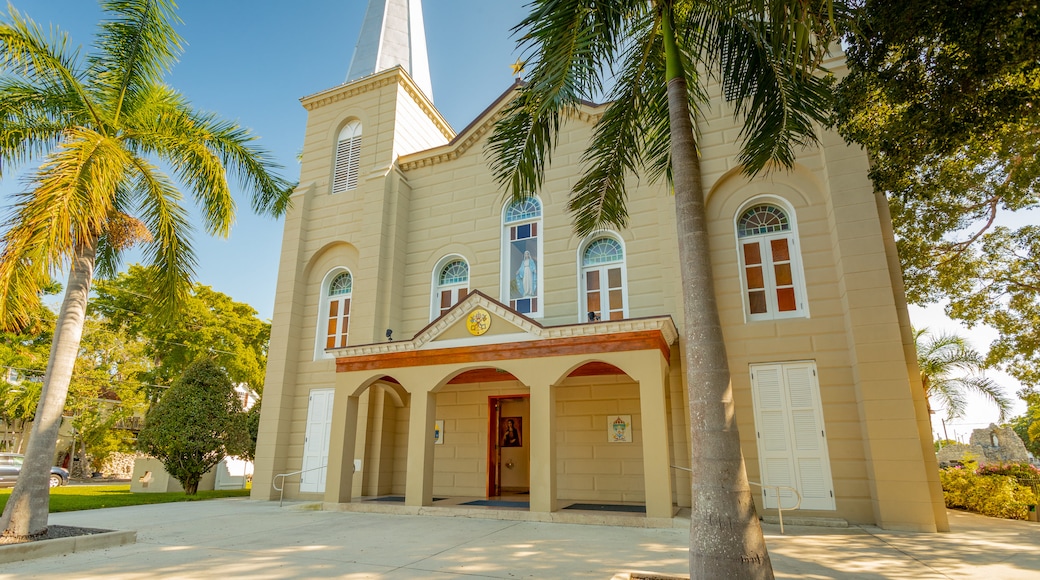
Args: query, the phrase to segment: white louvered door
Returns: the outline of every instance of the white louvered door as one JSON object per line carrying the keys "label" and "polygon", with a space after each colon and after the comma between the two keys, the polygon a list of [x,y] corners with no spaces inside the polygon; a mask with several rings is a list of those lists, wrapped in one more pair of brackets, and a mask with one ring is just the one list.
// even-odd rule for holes
{"label": "white louvered door", "polygon": [[[763,485],[792,486],[802,495],[801,509],[834,510],[835,506],[820,396],[815,366],[812,362],[750,365],[755,412],[756,430]],[[790,492],[781,493],[783,507],[793,507],[797,500]],[[765,495],[765,506],[770,508],[778,507],[774,491],[767,491]]]}
{"label": "white louvered door", "polygon": [[334,395],[334,389],[315,389],[310,391],[302,467],[300,492],[323,492],[325,488],[326,476],[326,469],[320,469],[327,464],[328,458]]}

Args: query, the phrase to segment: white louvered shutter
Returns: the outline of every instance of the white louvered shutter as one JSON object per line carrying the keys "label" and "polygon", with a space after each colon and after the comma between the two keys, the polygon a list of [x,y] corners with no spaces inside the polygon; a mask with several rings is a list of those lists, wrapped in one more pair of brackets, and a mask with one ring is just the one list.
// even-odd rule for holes
{"label": "white louvered shutter", "polygon": [[355,121],[349,124],[341,131],[337,142],[334,169],[332,193],[340,193],[354,189],[358,186],[359,161],[361,142],[361,124]]}
{"label": "white louvered shutter", "polygon": [[327,465],[331,432],[331,428],[334,393],[334,389],[315,389],[310,392],[306,428],[306,436],[304,447],[300,492],[324,492],[325,486],[327,469],[318,469]]}
{"label": "white louvered shutter", "polygon": [[[751,374],[757,436],[763,484],[795,487],[802,496],[801,509],[834,510],[835,506],[818,384],[813,363],[785,363],[781,364],[752,365]],[[790,492],[781,492],[782,507],[793,507],[797,500]],[[775,491],[764,492],[766,507],[777,508]]]}

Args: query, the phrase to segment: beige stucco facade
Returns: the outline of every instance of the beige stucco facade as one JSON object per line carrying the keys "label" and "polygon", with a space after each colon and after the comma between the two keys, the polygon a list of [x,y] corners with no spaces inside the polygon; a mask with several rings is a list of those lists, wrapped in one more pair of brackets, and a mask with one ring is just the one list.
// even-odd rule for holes
{"label": "beige stucco facade", "polygon": [[[395,68],[303,99],[308,115],[300,184],[286,219],[252,497],[275,499],[274,475],[304,470],[313,392],[331,393],[323,490],[301,490],[302,474],[285,478],[285,497],[341,504],[388,495],[402,495],[406,506],[432,505],[435,497],[485,497],[497,493],[493,479],[513,461],[501,463],[496,438],[497,400],[522,403],[522,444],[532,512],[552,513],[573,501],[645,505],[647,519],[667,519],[691,500],[688,460],[689,437],[681,337],[682,314],[673,201],[666,185],[632,180],[629,199],[630,227],[611,234],[624,250],[624,317],[589,323],[583,298],[581,255],[586,241],[574,236],[565,202],[577,179],[579,159],[602,107],[582,107],[565,124],[539,196],[539,304],[532,316],[511,310],[503,224],[505,200],[488,168],[485,145],[493,121],[511,96],[509,91],[457,136],[402,70]],[[823,448],[822,509],[801,509],[802,515],[837,518],[895,529],[942,531],[947,526],[887,208],[870,187],[865,153],[824,132],[820,146],[801,152],[793,169],[772,171],[749,181],[737,164],[739,126],[720,93],[699,123],[715,282],[730,362],[738,426],[750,480],[763,481],[763,427],[752,386],[754,369],[810,369]],[[765,320],[749,316],[736,227],[739,214],[755,203],[774,204],[790,214],[797,258],[792,262],[800,299],[798,316]],[[351,274],[347,345],[326,350],[328,286],[338,271]],[[355,189],[331,194],[339,131],[352,120],[363,126]],[[442,316],[436,305],[436,270],[453,255],[468,264],[468,295]],[[608,418],[631,417],[627,441],[610,441]],[[465,323],[476,309],[489,313],[487,332],[474,336]]]}

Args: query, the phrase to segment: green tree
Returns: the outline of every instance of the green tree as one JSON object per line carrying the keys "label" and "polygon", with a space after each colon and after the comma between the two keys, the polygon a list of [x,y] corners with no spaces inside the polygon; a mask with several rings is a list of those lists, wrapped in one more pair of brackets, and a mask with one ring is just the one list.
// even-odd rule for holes
{"label": "green tree", "polygon": [[918,364],[929,407],[933,401],[946,410],[947,419],[962,417],[967,409],[967,393],[975,393],[990,401],[998,408],[1001,422],[1005,419],[1013,404],[998,385],[981,374],[984,367],[983,357],[971,347],[965,338],[952,334],[930,335],[927,329],[916,329],[914,333]]}
{"label": "green tree", "polygon": [[1029,451],[1035,457],[1040,457],[1040,393],[1030,389],[1025,389],[1019,392],[1019,396],[1026,402],[1027,406],[1026,412],[1022,415],[1012,418],[1009,424],[1022,440]]}
{"label": "green tree", "polygon": [[225,371],[211,360],[202,360],[192,364],[147,414],[145,424],[138,436],[138,446],[140,450],[160,460],[169,474],[180,482],[187,495],[195,495],[201,478],[227,455],[228,447],[243,436],[238,431],[243,427],[241,404]]}
{"label": "green tree", "polygon": [[690,562],[691,578],[772,578],[773,574],[745,471],[732,404],[729,369],[714,292],[700,164],[692,118],[706,101],[703,73],[716,76],[736,94],[735,110],[744,117],[740,163],[749,175],[771,164],[790,166],[798,147],[815,142],[814,124],[826,118],[830,105],[828,85],[816,69],[833,34],[828,14],[831,2],[702,2],[682,0],[534,0],[530,15],[514,29],[531,72],[489,140],[493,173],[514,199],[522,199],[538,191],[561,124],[583,101],[595,99],[611,79],[610,104],[596,125],[592,140],[583,157],[586,169],[571,193],[569,206],[578,236],[605,226],[624,228],[627,223],[625,182],[628,175],[648,173],[654,180],[666,175],[674,191],[684,303],[683,344],[691,414],[692,504]]}
{"label": "green tree", "polygon": [[196,283],[182,302],[181,315],[175,320],[165,319],[147,293],[154,274],[150,269],[134,264],[125,272],[110,280],[102,281],[95,285],[95,296],[90,305],[90,311],[102,317],[110,328],[140,341],[154,366],[144,374],[145,381],[153,385],[168,386],[193,361],[203,356],[211,358],[224,368],[234,383],[247,385],[255,392],[262,393],[271,325],[258,317],[255,309],[209,287]]}
{"label": "green tree", "polygon": [[272,174],[269,156],[253,144],[254,136],[235,124],[196,110],[161,79],[181,49],[172,0],[102,0],[109,17],[101,23],[94,52],[84,58],[70,46],[67,35],[53,32],[49,38],[38,25],[12,8],[0,26],[0,161],[5,171],[30,161],[41,163],[28,177],[4,233],[0,258],[0,325],[10,328],[26,324],[35,310],[39,290],[56,270],[69,266],[67,289],[58,317],[44,384],[22,474],[0,518],[4,536],[26,538],[46,533],[48,510],[48,471],[81,337],[89,291],[96,268],[102,275],[113,275],[126,248],[143,242],[145,256],[156,269],[151,293],[164,314],[172,318],[189,290],[195,259],[191,246],[188,213],[177,185],[153,161],[168,165],[181,185],[201,209],[203,224],[209,234],[227,236],[236,210],[226,176],[234,173],[252,194],[252,207],[261,213],[282,214],[289,202],[290,184]]}
{"label": "green tree", "polygon": [[25,440],[25,427],[35,416],[53,333],[55,316],[50,310],[41,304],[30,323],[19,331],[0,331],[0,420],[4,425],[4,433],[0,445],[0,450],[22,452]]}
{"label": "green tree", "polygon": [[876,188],[889,196],[909,300],[919,305],[949,299],[948,314],[971,324],[983,323],[994,326],[1001,336],[989,351],[988,362],[1000,365],[1026,384],[1037,385],[1040,339],[1035,322],[1040,312],[1036,289],[1040,273],[1033,251],[1040,246],[1040,229],[1032,226],[994,229],[1001,216],[1036,208],[1040,199],[1040,55],[1040,5],[1030,0],[929,0],[855,0],[855,25],[846,36],[850,73],[840,84],[836,118],[842,135],[865,146],[872,158],[871,175]]}
{"label": "green tree", "polygon": [[89,454],[95,472],[99,471],[106,458],[113,452],[133,450],[132,435],[120,426],[136,416],[142,416],[147,408],[145,384],[151,364],[146,355],[144,344],[105,324],[105,320],[92,316],[87,319],[66,402],[64,414],[70,417],[81,449]]}

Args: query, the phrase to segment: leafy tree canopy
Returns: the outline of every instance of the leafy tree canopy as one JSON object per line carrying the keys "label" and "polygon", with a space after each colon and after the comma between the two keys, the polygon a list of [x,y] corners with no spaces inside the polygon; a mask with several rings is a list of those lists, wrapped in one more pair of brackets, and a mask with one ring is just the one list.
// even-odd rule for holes
{"label": "leafy tree canopy", "polygon": [[220,462],[227,454],[228,446],[243,436],[238,432],[243,426],[241,403],[226,372],[212,360],[203,359],[189,366],[147,415],[145,425],[138,437],[138,447],[144,452],[160,460],[169,474],[181,483],[187,495],[195,495],[201,477]]}
{"label": "leafy tree canopy", "polygon": [[184,308],[171,319],[160,317],[156,311],[159,306],[149,298],[147,289],[152,279],[149,269],[135,264],[111,280],[98,282],[95,287],[96,297],[90,304],[90,311],[104,317],[107,325],[143,342],[146,354],[154,361],[154,368],[144,373],[149,383],[168,386],[192,362],[202,357],[209,358],[225,369],[233,383],[244,383],[258,393],[262,392],[271,324],[259,319],[255,309],[209,287],[196,283],[182,303]]}
{"label": "leafy tree canopy", "polygon": [[873,159],[871,175],[876,187],[889,196],[909,300],[920,305],[949,299],[948,314],[972,324],[983,323],[993,326],[1001,333],[986,362],[1001,365],[1025,384],[1037,384],[1037,351],[1040,305],[1035,298],[1039,273],[1036,250],[1040,235],[1037,227],[995,228],[999,214],[1037,208],[1040,188],[1040,4],[1025,0],[989,1],[856,0],[852,3],[856,17],[846,36],[850,74],[840,83],[836,120],[842,135],[865,146]]}
{"label": "leafy tree canopy", "polygon": [[1040,393],[1034,390],[1026,389],[1019,393],[1020,397],[1026,401],[1027,409],[1024,414],[1013,418],[1009,424],[1022,440],[1029,451],[1035,457],[1040,457]]}

